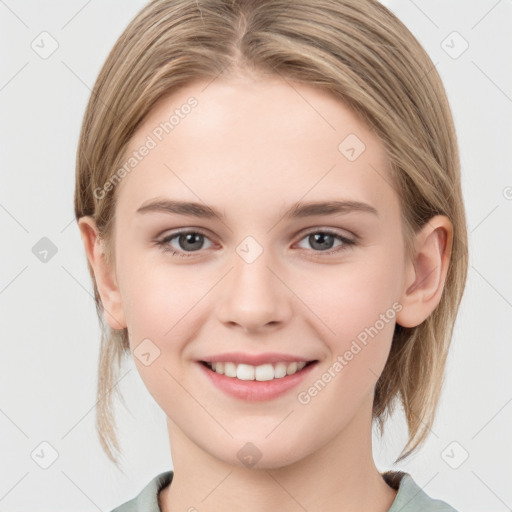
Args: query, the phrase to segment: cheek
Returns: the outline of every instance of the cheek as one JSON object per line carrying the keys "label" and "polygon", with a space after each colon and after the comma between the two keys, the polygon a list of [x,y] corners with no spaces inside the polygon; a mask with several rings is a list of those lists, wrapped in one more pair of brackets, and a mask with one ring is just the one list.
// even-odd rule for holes
{"label": "cheek", "polygon": [[[400,273],[401,263],[394,251],[386,249],[380,246],[369,252],[367,256],[358,260],[354,259],[346,264],[326,268],[307,279],[302,288],[307,303],[312,305],[317,316],[323,320],[331,333],[337,339],[355,336],[363,329],[372,325],[393,306],[399,296]],[[391,315],[393,311],[388,314],[388,320]]]}
{"label": "cheek", "polygon": [[305,301],[311,308],[315,314],[311,321],[318,328],[320,318],[326,329],[322,328],[329,350],[332,364],[340,356],[343,370],[338,365],[336,375],[344,375],[343,379],[350,379],[350,383],[358,386],[363,390],[374,384],[383,369],[390,350],[396,321],[396,316],[402,307],[397,300],[399,296],[399,275],[401,262],[398,254],[391,249],[380,247],[368,252],[368,257],[363,260],[325,270],[329,273],[318,275],[303,287],[308,296]]}
{"label": "cheek", "polygon": [[119,263],[119,281],[133,359],[141,378],[149,392],[165,411],[181,410],[187,402],[183,389],[179,384],[186,377],[185,369],[180,363],[183,351],[192,337],[191,320],[194,316],[194,307],[205,293],[195,282],[191,273],[161,262],[156,263],[149,258],[138,258],[133,255]]}
{"label": "cheek", "polygon": [[131,343],[136,344],[141,336],[158,340],[165,340],[176,336],[176,331],[180,324],[180,319],[184,319],[189,311],[204,293],[190,272],[179,267],[168,264],[160,257],[157,261],[153,258],[134,256],[125,258],[119,265],[120,285],[123,307],[126,317],[128,331],[131,336]]}
{"label": "cheek", "polygon": [[[333,435],[345,426],[357,413],[365,402],[369,404],[373,401],[374,387],[384,368],[390,351],[396,320],[396,315],[401,306],[394,299],[392,280],[390,276],[375,269],[366,268],[359,271],[352,271],[335,279],[325,280],[323,285],[317,288],[316,305],[315,312],[328,329],[320,328],[325,333],[324,340],[329,355],[318,374],[302,387],[297,397],[300,404],[304,406],[304,414],[319,421],[328,427]],[[320,324],[317,317],[312,323],[318,333]]]}

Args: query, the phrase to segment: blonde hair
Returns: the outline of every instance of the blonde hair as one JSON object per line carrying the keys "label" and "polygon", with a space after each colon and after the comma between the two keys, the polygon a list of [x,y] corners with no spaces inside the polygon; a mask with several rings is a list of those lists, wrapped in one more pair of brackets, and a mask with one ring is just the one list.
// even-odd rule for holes
{"label": "blonde hair", "polygon": [[[389,357],[375,388],[373,416],[383,434],[385,421],[393,413],[397,400],[403,406],[410,437],[396,462],[411,454],[426,438],[433,423],[443,383],[445,364],[457,313],[466,282],[468,261],[466,221],[460,179],[460,164],[454,123],[441,79],[429,56],[404,24],[390,11],[375,0],[154,0],[141,10],[118,39],[102,67],[85,112],[77,153],[74,206],[76,219],[91,215],[105,244],[105,259],[110,266],[115,262],[113,232],[116,198],[115,187],[105,192],[107,183],[122,164],[125,149],[137,128],[159,98],[199,79],[213,80],[221,74],[253,71],[319,87],[328,90],[357,113],[382,141],[391,165],[393,186],[400,200],[407,255],[413,256],[412,236],[436,214],[446,215],[452,223],[454,234],[450,262],[440,303],[427,319],[413,329],[396,325]],[[102,327],[97,395],[97,428],[102,446],[109,458],[117,464],[119,449],[112,407],[123,357],[130,351],[127,330],[113,330],[103,322],[103,311],[92,269],[88,264],[94,288],[97,313]],[[103,190],[101,197],[94,191]]]}

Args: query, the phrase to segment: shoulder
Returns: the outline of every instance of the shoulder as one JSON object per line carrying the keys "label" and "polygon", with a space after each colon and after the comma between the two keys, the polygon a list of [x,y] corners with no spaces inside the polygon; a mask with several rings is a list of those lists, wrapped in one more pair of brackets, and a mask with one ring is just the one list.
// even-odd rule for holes
{"label": "shoulder", "polygon": [[161,512],[158,501],[158,493],[172,481],[173,471],[167,471],[159,474],[150,481],[139,493],[139,494],[130,500],[112,510],[111,512]]}
{"label": "shoulder", "polygon": [[392,505],[388,512],[458,512],[452,506],[441,500],[431,498],[421,487],[419,487],[410,474],[403,472],[388,471],[382,474],[382,476],[390,486],[399,490]]}

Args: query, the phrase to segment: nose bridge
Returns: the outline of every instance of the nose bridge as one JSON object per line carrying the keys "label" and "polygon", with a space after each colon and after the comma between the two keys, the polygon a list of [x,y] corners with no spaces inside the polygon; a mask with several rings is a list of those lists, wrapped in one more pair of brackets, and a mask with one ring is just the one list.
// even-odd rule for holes
{"label": "nose bridge", "polygon": [[286,288],[276,276],[276,272],[273,268],[278,266],[271,256],[271,251],[266,250],[252,238],[248,237],[237,248],[233,260],[233,268],[224,285],[228,289],[224,290],[218,309],[219,320],[225,323],[235,323],[247,329],[253,330],[271,323],[282,323],[290,313],[289,297],[286,292]]}

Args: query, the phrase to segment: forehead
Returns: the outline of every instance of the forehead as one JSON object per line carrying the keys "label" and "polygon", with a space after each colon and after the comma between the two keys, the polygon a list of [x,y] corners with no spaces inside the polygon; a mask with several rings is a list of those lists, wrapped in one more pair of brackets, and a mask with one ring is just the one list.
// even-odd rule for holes
{"label": "forehead", "polygon": [[350,109],[326,90],[277,78],[236,78],[196,82],[159,99],[132,138],[125,155],[127,174],[117,186],[118,206],[126,214],[132,213],[147,199],[158,196],[205,202],[227,210],[231,206],[248,209],[266,216],[273,201],[279,207],[300,200],[315,200],[338,197],[367,202],[380,209],[390,207],[396,200],[388,175],[386,155],[382,143]]}

